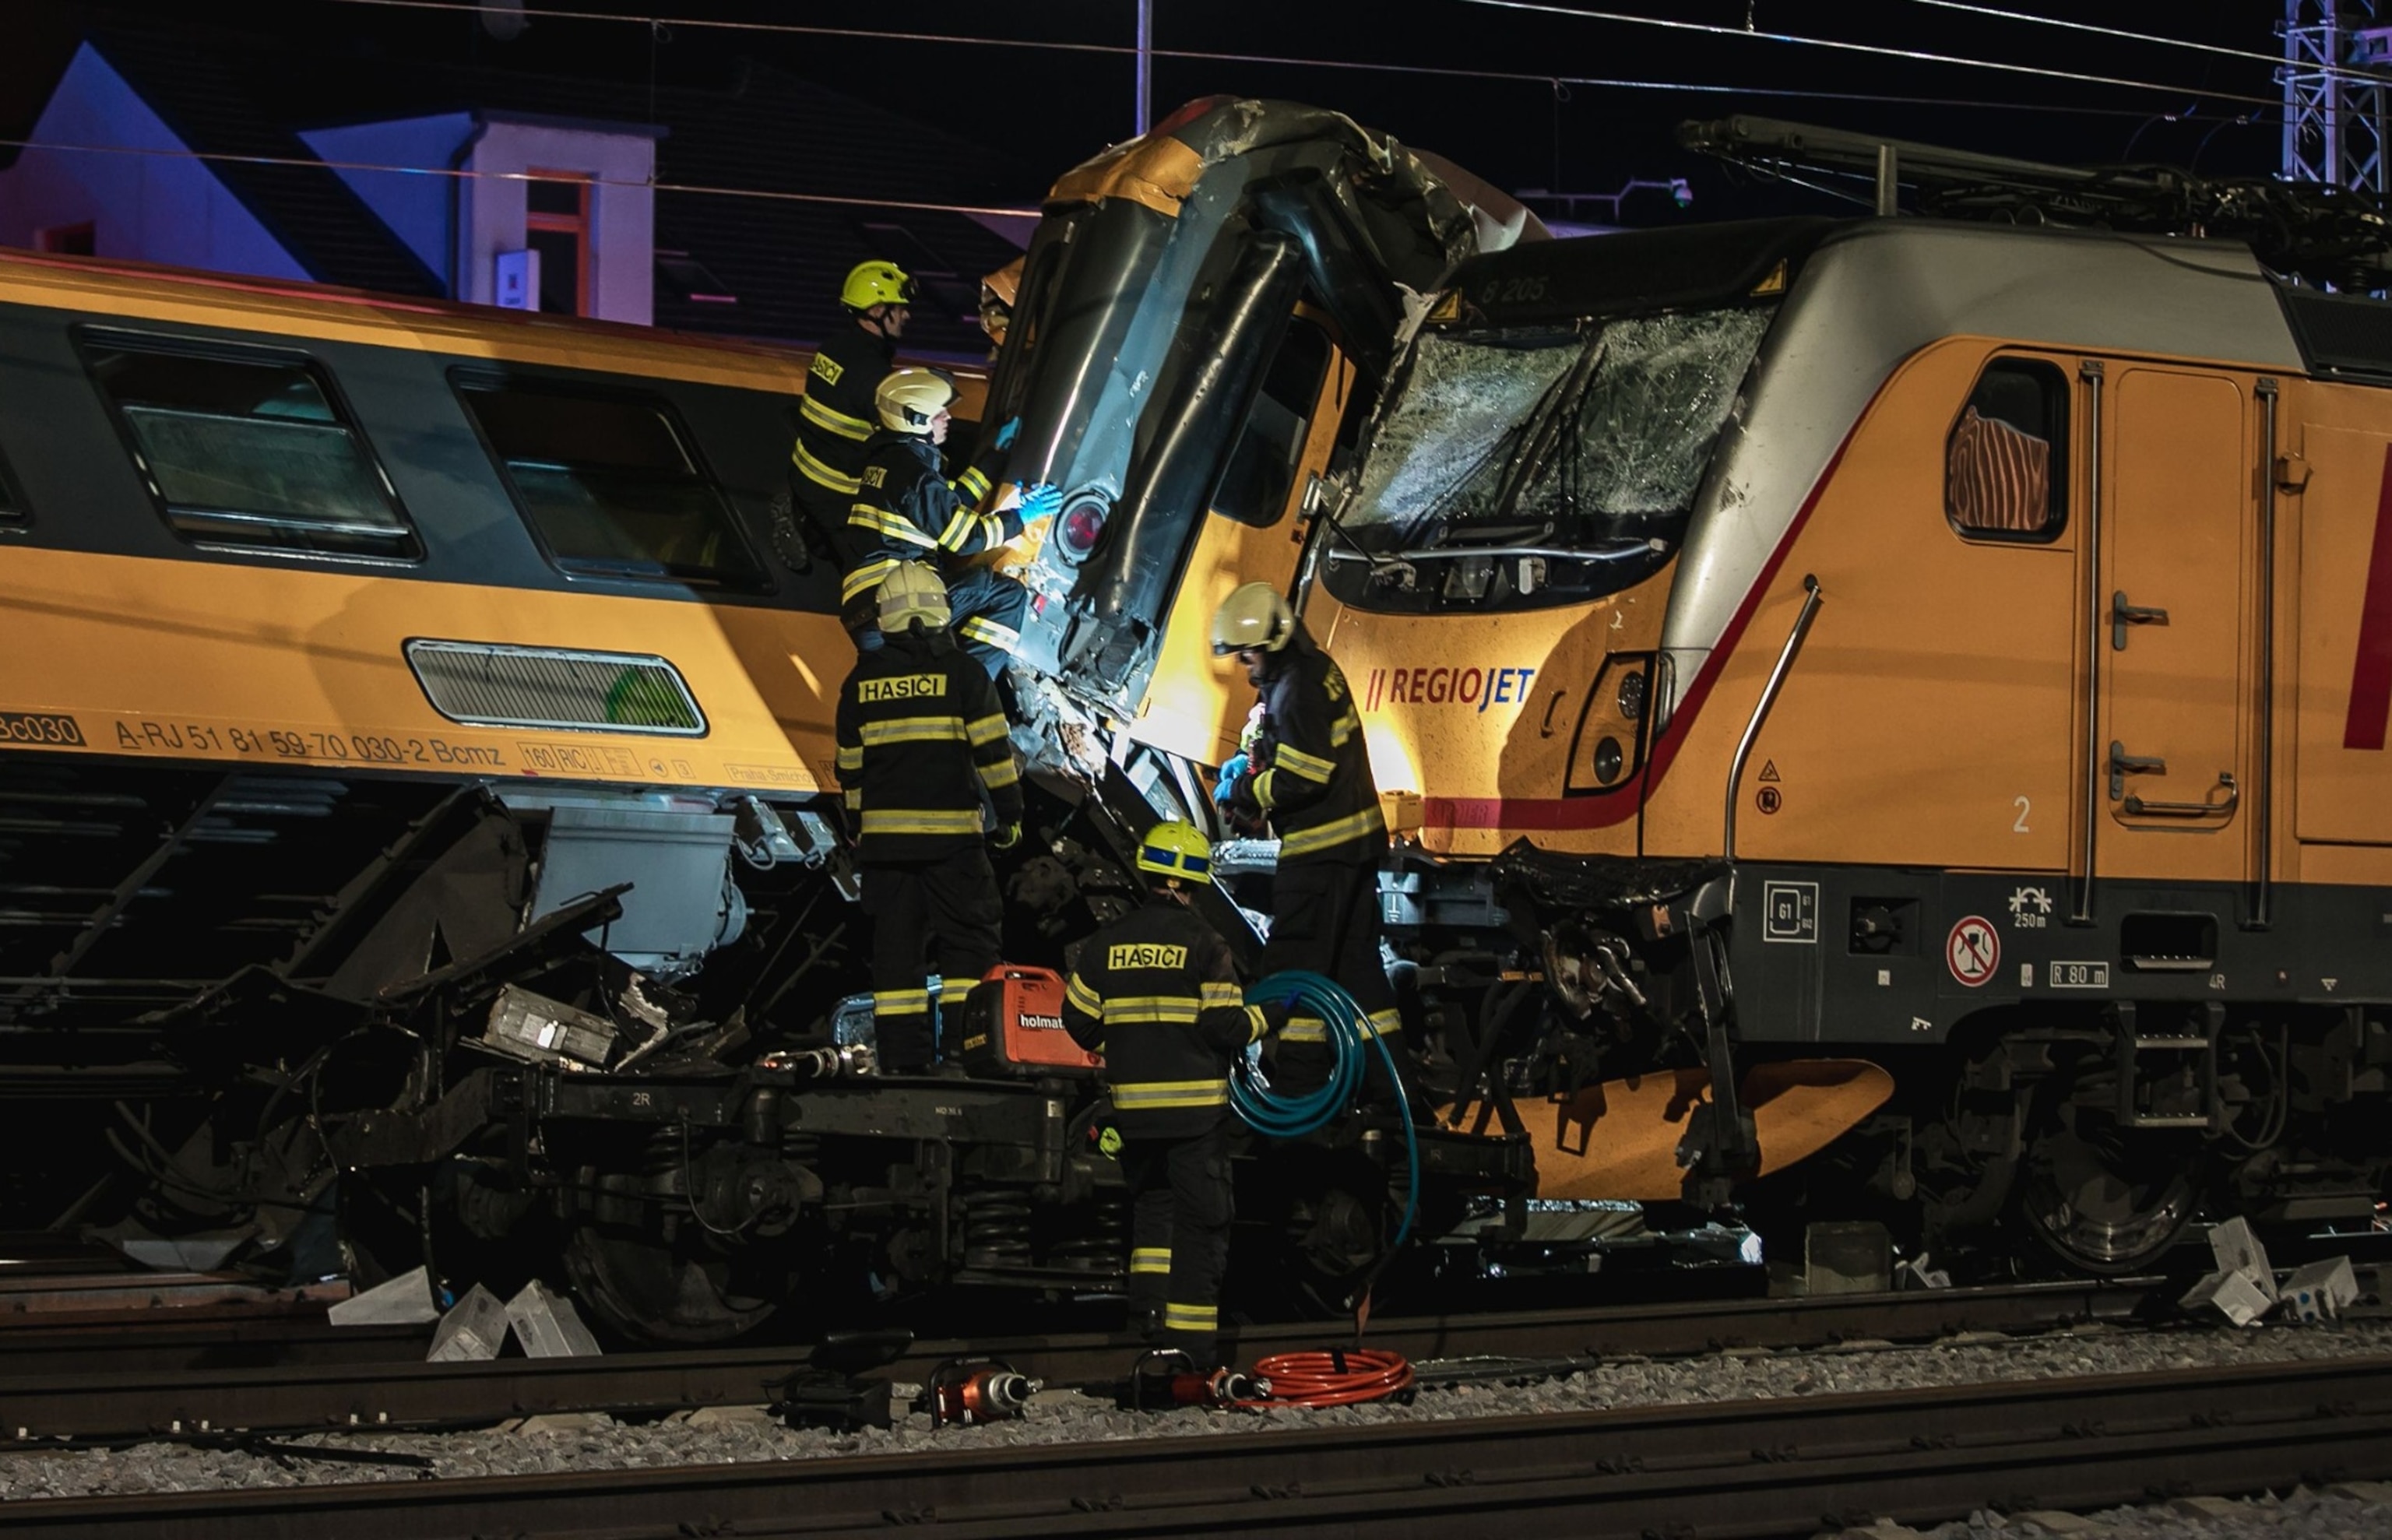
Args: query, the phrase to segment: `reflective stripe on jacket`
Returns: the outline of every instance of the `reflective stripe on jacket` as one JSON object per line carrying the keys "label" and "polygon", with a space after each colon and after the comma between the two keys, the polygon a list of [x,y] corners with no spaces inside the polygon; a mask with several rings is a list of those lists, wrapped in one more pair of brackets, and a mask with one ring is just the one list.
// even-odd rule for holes
{"label": "reflective stripe on jacket", "polygon": [[1271,764],[1254,779],[1253,791],[1280,838],[1280,862],[1313,859],[1358,862],[1381,861],[1386,850],[1385,827],[1357,707],[1341,670],[1299,625],[1261,691]]}
{"label": "reflective stripe on jacket", "polygon": [[867,442],[877,427],[876,389],[893,366],[894,349],[890,343],[857,327],[826,341],[814,353],[799,408],[792,463],[798,485],[810,502],[841,507],[854,496]]}
{"label": "reflective stripe on jacket", "polygon": [[1117,1124],[1125,1137],[1182,1137],[1203,1132],[1228,1114],[1230,1063],[1267,1026],[1262,1007],[1245,1005],[1227,944],[1199,915],[1184,905],[1159,899],[1097,932],[1081,946],[1064,1000],[1064,1028],[1083,1048],[1104,1053]]}
{"label": "reflective stripe on jacket", "polygon": [[942,633],[889,635],[881,647],[862,654],[840,691],[836,716],[837,770],[851,823],[858,831],[857,861],[863,864],[934,861],[978,844],[985,833],[1020,821],[1023,803],[1007,721],[987,672]]}
{"label": "reflective stripe on jacket", "polygon": [[[953,484],[942,478],[939,447],[922,435],[881,434],[869,440],[847,516],[849,563],[842,583],[841,602],[852,602],[877,588],[898,562],[971,556],[1020,535],[1022,527],[1019,511],[982,514],[976,511],[977,497],[987,489],[987,476],[977,469],[968,470]],[[967,497],[964,486],[976,486],[981,490]]]}

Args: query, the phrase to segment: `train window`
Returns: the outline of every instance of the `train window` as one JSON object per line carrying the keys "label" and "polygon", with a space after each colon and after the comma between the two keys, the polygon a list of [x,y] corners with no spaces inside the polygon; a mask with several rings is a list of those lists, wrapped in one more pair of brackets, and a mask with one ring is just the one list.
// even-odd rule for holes
{"label": "train window", "polygon": [[1293,321],[1251,409],[1243,430],[1230,456],[1212,505],[1214,511],[1259,528],[1276,524],[1285,511],[1321,385],[1331,359],[1328,335],[1313,322],[1300,318]]}
{"label": "train window", "polygon": [[686,582],[759,587],[764,573],[735,526],[724,496],[690,449],[690,439],[667,401],[654,395],[600,395],[510,379],[502,380],[460,379],[461,394],[517,500],[558,564],[569,572],[613,576],[670,578]]}
{"label": "train window", "polygon": [[1945,513],[1953,528],[1968,538],[2037,542],[2054,539],[2065,524],[2069,382],[2056,366],[2041,360],[2007,358],[1995,361],[1983,371],[1946,441]]}
{"label": "train window", "polygon": [[314,363],[279,356],[188,350],[170,343],[93,331],[83,334],[84,356],[94,378],[112,406],[168,522],[202,546],[407,559],[421,555],[421,547],[354,421],[338,401],[325,372]]}

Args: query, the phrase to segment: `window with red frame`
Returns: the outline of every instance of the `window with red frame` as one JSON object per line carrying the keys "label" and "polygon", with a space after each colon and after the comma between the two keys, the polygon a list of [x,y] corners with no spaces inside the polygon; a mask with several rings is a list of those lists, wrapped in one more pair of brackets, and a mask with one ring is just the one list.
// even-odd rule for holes
{"label": "window with red frame", "polygon": [[535,172],[526,188],[526,245],[540,253],[539,309],[547,313],[578,316],[590,315],[589,254],[590,180],[566,174]]}

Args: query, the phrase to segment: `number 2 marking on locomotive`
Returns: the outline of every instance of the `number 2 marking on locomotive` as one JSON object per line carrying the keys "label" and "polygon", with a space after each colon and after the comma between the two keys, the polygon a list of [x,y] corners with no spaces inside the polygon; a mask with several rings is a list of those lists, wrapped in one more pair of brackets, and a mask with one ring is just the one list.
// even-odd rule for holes
{"label": "number 2 marking on locomotive", "polygon": [[2023,796],[2014,797],[2014,805],[2019,811],[2013,825],[2013,832],[2020,834],[2031,834],[2027,822],[2031,807],[2030,799]]}

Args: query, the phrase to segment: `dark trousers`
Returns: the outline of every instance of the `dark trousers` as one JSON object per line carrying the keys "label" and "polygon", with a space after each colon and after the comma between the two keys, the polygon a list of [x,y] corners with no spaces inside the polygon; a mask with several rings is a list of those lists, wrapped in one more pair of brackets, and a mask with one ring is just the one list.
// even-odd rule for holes
{"label": "dark trousers", "polygon": [[[1030,592],[1020,581],[980,568],[967,568],[950,576],[948,590],[952,629],[959,647],[982,665],[993,679],[1000,677],[1018,642],[1020,627],[1028,611]],[[857,598],[842,611],[842,618],[859,653],[876,650],[883,642],[877,622],[877,589]]]}
{"label": "dark trousers", "polygon": [[994,679],[1003,672],[1018,643],[1020,628],[1028,612],[1030,592],[1020,581],[982,567],[968,567],[949,574],[948,591],[952,628],[960,648],[979,661]]}
{"label": "dark trousers", "polygon": [[1001,960],[1002,899],[986,849],[974,846],[933,863],[873,864],[861,870],[863,911],[873,920],[872,978],[878,1053],[884,1068],[898,1073],[928,1070],[933,1063],[936,1031],[927,979],[933,967],[942,977],[942,996],[959,1011],[970,987]]}
{"label": "dark trousers", "polygon": [[[1381,926],[1376,862],[1306,861],[1280,865],[1274,878],[1271,926],[1260,964],[1263,976],[1297,969],[1323,974],[1351,994],[1388,1049],[1398,1068],[1398,1084],[1409,1094],[1412,1076],[1400,1017],[1380,950]],[[1281,1088],[1299,1094],[1315,1089],[1326,1081],[1331,1053],[1324,1024],[1319,1018],[1297,1014],[1279,1035],[1273,1077]],[[1374,1051],[1366,1057],[1365,1097],[1378,1106],[1399,1105],[1396,1087],[1388,1083],[1385,1067]]]}
{"label": "dark trousers", "polygon": [[1133,1199],[1132,1251],[1129,1293],[1132,1314],[1160,1322],[1160,1331],[1149,1333],[1155,1344],[1186,1352],[1201,1371],[1220,1366],[1217,1312],[1233,1215],[1233,1186],[1228,1147],[1227,1119],[1202,1134],[1176,1138],[1125,1137],[1119,1159]]}

